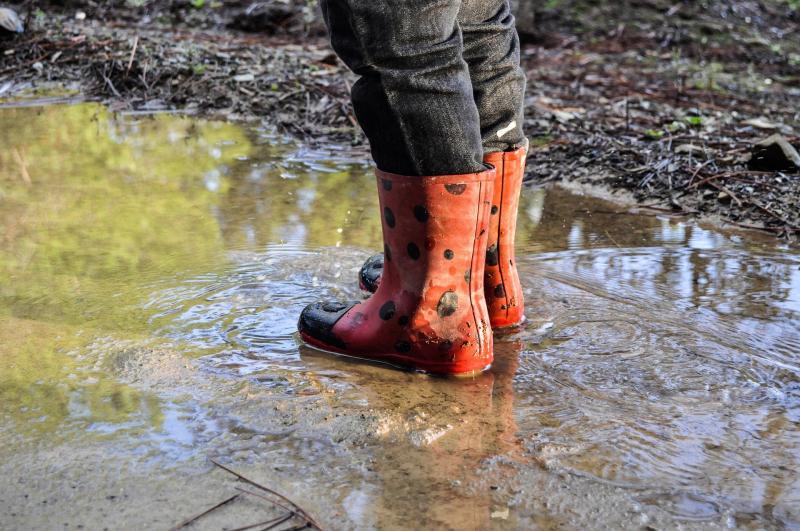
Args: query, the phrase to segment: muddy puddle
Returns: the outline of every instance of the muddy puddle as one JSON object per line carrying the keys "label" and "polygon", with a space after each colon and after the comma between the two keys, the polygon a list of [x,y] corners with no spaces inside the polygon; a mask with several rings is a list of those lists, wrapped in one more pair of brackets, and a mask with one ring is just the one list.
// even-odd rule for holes
{"label": "muddy puddle", "polygon": [[[0,529],[166,529],[236,493],[237,483],[210,463],[213,458],[291,497],[330,529],[769,528],[800,528],[800,254],[772,239],[644,213],[558,189],[527,189],[523,194],[517,257],[528,301],[526,326],[496,337],[496,365],[472,380],[444,380],[330,356],[299,346],[294,334],[297,313],[316,298],[358,298],[356,272],[364,259],[381,247],[373,179],[364,155],[342,145],[313,150],[256,128],[170,116],[113,115],[97,105],[0,109],[0,433]],[[237,528],[268,519],[274,510],[246,495],[193,525],[199,529]]]}

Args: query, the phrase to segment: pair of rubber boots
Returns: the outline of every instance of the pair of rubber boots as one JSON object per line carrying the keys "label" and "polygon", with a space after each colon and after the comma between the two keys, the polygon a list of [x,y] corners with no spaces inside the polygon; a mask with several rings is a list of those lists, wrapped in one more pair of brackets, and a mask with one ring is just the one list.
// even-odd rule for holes
{"label": "pair of rubber boots", "polygon": [[357,357],[376,360],[437,374],[473,374],[488,368],[493,360],[493,329],[516,325],[524,319],[523,295],[514,259],[514,243],[518,205],[524,170],[526,148],[513,151],[489,153],[485,157],[487,171],[471,174],[419,177],[377,172],[385,252],[367,260],[359,275],[362,288],[373,293],[366,301],[350,303],[317,303],[307,306],[299,317],[298,329],[304,341],[317,348]]}

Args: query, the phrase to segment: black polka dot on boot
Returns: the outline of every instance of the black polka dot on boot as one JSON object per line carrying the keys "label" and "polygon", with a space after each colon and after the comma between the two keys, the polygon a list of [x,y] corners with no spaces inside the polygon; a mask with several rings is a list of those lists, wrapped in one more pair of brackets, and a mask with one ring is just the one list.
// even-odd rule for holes
{"label": "black polka dot on boot", "polygon": [[504,287],[502,284],[498,285],[494,288],[494,294],[496,298],[505,298],[505,292]]}
{"label": "black polka dot on boot", "polygon": [[391,191],[392,189],[392,181],[384,179],[383,178],[382,183],[383,189],[387,191]]}
{"label": "black polka dot on boot", "polygon": [[385,207],[384,210],[384,216],[387,224],[390,228],[394,228],[396,224],[396,220],[394,215],[392,211],[389,207]]}
{"label": "black polka dot on boot", "polygon": [[389,320],[395,315],[396,309],[395,303],[392,301],[388,301],[383,304],[379,311],[380,318],[385,321]]}
{"label": "black polka dot on boot", "polygon": [[422,205],[418,205],[413,208],[414,215],[417,220],[421,222],[426,222],[429,218],[429,213],[427,209]]}
{"label": "black polka dot on boot", "polygon": [[447,249],[444,251],[444,255],[445,259],[450,260],[452,260],[453,259],[455,255],[453,251],[449,249]]}
{"label": "black polka dot on boot", "polygon": [[464,193],[466,189],[467,185],[465,184],[448,184],[444,187],[450,194],[455,195],[460,195]]}
{"label": "black polka dot on boot", "polygon": [[420,250],[418,246],[414,243],[412,242],[408,244],[407,249],[408,255],[414,260],[418,260],[420,257]]}
{"label": "black polka dot on boot", "polygon": [[486,265],[491,266],[497,266],[499,261],[498,250],[497,245],[492,245],[487,249],[486,256]]}

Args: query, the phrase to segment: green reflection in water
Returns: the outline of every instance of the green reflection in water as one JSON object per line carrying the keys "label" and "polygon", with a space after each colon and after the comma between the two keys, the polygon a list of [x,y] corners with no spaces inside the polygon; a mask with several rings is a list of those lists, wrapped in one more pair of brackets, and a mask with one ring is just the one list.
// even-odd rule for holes
{"label": "green reflection in water", "polygon": [[122,423],[144,413],[150,425],[158,427],[162,418],[156,400],[99,372],[87,371],[69,352],[81,348],[98,335],[112,334],[116,337],[144,337],[147,333],[147,315],[141,304],[147,294],[144,285],[157,279],[191,275],[223,263],[223,241],[213,211],[229,187],[224,168],[250,152],[254,146],[239,127],[219,123],[195,122],[165,116],[141,121],[118,120],[98,105],[3,110],[0,114],[0,143],[7,148],[0,152],[0,317],[0,417],[10,418],[21,432],[54,430],[69,420],[85,425]]}
{"label": "green reflection in water", "polygon": [[[4,341],[0,353],[0,420],[11,423],[20,435],[45,434],[55,432],[62,436],[67,434],[61,431],[66,423],[77,429],[104,424],[118,424],[130,421],[134,417],[145,417],[144,424],[158,429],[164,419],[157,398],[117,382],[98,371],[88,371],[72,356],[67,354],[71,348],[80,348],[85,341],[82,334],[74,327],[25,319],[5,318],[0,320],[0,337]],[[11,433],[0,429],[0,439],[12,437]]]}
{"label": "green reflection in water", "polygon": [[151,275],[190,274],[218,258],[222,247],[219,232],[210,210],[228,186],[225,176],[204,179],[208,172],[249,152],[251,144],[236,126],[162,118],[130,123],[112,120],[107,111],[93,105],[4,111],[0,116],[0,142],[9,147],[0,154],[0,183],[3,189],[0,210],[4,228],[0,256],[0,274],[4,280],[0,293],[0,310],[16,317],[72,324],[87,324],[113,330],[142,330],[142,316],[131,310],[138,298],[136,290],[129,289]]}
{"label": "green reflection in water", "polygon": [[286,244],[287,249],[340,245],[380,248],[380,228],[374,182],[361,167],[298,150],[296,146],[236,125],[170,116],[136,117],[118,116],[95,104],[1,110],[0,120],[0,196],[0,422],[12,422],[19,432],[51,432],[58,429],[136,422],[157,428],[163,419],[155,399],[117,382],[111,374],[90,368],[94,360],[84,353],[93,340],[155,342],[155,329],[163,323],[146,304],[153,294],[199,276],[218,273],[232,267],[229,251],[263,251],[265,245]]}

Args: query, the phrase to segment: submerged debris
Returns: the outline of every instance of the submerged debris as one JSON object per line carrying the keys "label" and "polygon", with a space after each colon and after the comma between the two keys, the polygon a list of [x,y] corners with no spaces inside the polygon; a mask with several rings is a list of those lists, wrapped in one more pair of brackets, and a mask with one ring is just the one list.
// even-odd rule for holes
{"label": "submerged debris", "polygon": [[198,514],[190,517],[173,527],[170,531],[176,531],[185,528],[217,510],[235,501],[242,495],[247,495],[256,497],[267,502],[272,506],[283,509],[286,513],[244,527],[236,528],[240,531],[247,529],[272,529],[288,522],[301,522],[290,529],[309,529],[322,531],[322,527],[304,510],[285,496],[272,489],[262,485],[223,465],[212,459],[212,464],[233,475],[239,480],[260,490],[262,493],[236,487],[240,494],[231,496]]}

